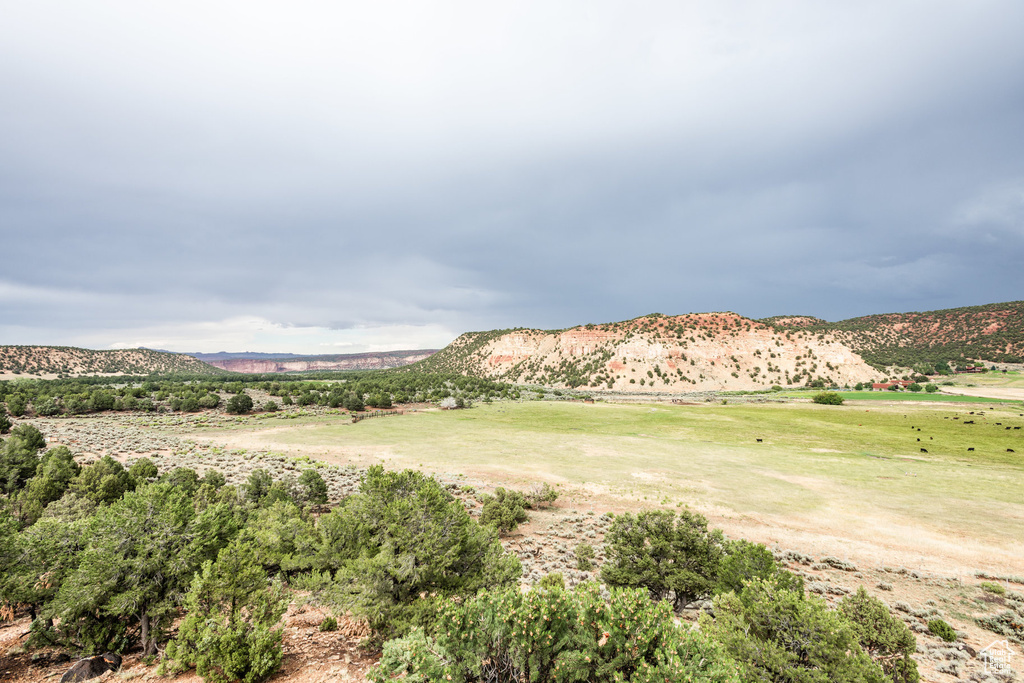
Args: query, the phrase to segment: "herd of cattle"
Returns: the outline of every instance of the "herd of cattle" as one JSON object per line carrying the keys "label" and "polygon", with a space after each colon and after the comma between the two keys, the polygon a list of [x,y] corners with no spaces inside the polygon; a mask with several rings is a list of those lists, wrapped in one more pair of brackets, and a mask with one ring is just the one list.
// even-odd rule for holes
{"label": "herd of cattle", "polygon": [[[1021,426],[1005,426],[1005,431],[1006,430],[1020,430]],[[964,425],[974,425],[976,420],[965,420],[961,422]],[[952,416],[952,419],[947,415],[944,419],[960,420],[960,416]],[[1006,452],[1011,453],[1015,453],[1015,449],[1007,447]],[[969,452],[974,452],[976,447],[969,447],[965,450]],[[921,429],[912,425],[911,430],[921,431]],[[923,447],[919,450],[923,453],[928,453],[927,449]],[[1001,422],[996,422],[993,426],[1004,426]],[[984,412],[978,412],[977,415],[984,416]],[[975,411],[971,411],[969,415],[975,415]],[[1024,412],[1018,416],[1024,417]],[[917,441],[920,442],[921,438],[917,438]],[[928,438],[932,441],[932,436]]]}

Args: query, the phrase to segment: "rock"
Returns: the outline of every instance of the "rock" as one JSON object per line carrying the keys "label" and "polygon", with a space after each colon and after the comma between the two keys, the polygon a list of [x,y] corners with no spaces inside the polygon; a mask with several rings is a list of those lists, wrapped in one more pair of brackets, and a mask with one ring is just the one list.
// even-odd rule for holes
{"label": "rock", "polygon": [[967,653],[971,658],[977,657],[978,651],[970,646],[964,643],[959,643],[957,648]]}
{"label": "rock", "polygon": [[60,683],[74,683],[95,678],[109,671],[117,671],[120,667],[122,659],[119,655],[107,652],[102,655],[80,660],[73,665],[60,679]]}

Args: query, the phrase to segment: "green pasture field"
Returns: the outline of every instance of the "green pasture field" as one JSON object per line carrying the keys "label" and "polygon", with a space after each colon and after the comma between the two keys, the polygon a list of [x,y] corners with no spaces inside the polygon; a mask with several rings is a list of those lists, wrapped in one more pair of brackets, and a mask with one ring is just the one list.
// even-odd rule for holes
{"label": "green pasture field", "polygon": [[877,524],[882,528],[905,528],[907,534],[933,534],[946,539],[968,537],[1004,548],[1019,543],[1024,520],[1024,428],[1021,406],[984,408],[984,415],[969,415],[974,406],[949,406],[931,403],[886,405],[864,403],[830,407],[803,403],[676,406],[533,401],[477,404],[469,410],[421,412],[353,423],[334,418],[291,424],[275,421],[253,426],[253,447],[319,454],[337,459],[382,458],[390,468],[419,467],[429,471],[456,472],[521,487],[543,480],[619,498],[625,506],[689,504],[735,516],[780,516]]}

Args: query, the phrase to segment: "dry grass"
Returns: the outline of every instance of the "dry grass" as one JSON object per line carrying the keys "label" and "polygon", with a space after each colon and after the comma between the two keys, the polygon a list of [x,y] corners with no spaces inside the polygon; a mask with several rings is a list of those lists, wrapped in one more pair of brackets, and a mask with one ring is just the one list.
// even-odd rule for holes
{"label": "dry grass", "polygon": [[[460,473],[486,481],[525,486],[540,479],[564,486],[581,506],[603,509],[688,505],[701,509],[729,532],[767,542],[804,547],[813,552],[855,554],[864,560],[961,571],[1018,567],[1024,556],[1019,530],[1024,524],[1024,438],[1021,431],[1003,427],[1024,425],[1024,418],[1006,408],[982,406],[849,404],[841,407],[788,404],[720,406],[663,406],[533,402],[479,405],[468,411],[427,412],[351,425],[339,419],[204,434],[206,438],[234,446],[270,448],[340,462],[384,462],[391,466]],[[984,416],[968,414],[983,408]]]}

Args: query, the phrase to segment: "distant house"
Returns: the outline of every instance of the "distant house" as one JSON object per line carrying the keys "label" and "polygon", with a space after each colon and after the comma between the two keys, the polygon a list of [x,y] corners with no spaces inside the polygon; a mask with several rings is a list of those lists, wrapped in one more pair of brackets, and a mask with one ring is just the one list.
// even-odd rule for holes
{"label": "distant house", "polygon": [[914,382],[910,380],[892,380],[894,381],[883,383],[873,383],[870,388],[877,391],[886,390],[893,386],[896,386],[905,388]]}
{"label": "distant house", "polygon": [[979,373],[984,372],[984,368],[979,366],[966,366],[963,368],[957,368],[954,372],[957,374],[968,374]]}

